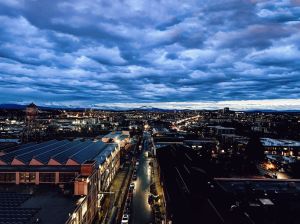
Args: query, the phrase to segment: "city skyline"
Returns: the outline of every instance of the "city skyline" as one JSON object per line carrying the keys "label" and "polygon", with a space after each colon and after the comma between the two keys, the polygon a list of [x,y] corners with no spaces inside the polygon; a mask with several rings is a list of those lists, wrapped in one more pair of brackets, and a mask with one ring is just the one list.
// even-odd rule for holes
{"label": "city skyline", "polygon": [[166,109],[217,109],[228,106],[236,110],[268,109],[281,110],[300,110],[300,82],[299,78],[300,44],[299,18],[300,14],[300,2],[296,0],[284,1],[225,1],[221,4],[217,1],[165,1],[154,1],[150,3],[146,1],[41,1],[5,0],[0,2],[0,20],[2,25],[0,29],[0,91],[6,94],[1,94],[0,103],[11,103],[26,104],[32,101],[42,106],[134,108],[146,105]]}

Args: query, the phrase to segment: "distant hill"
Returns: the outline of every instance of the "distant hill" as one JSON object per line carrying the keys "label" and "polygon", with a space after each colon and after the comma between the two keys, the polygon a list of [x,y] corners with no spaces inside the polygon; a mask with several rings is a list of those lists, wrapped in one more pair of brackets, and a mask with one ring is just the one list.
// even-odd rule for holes
{"label": "distant hill", "polygon": [[279,110],[263,109],[260,110],[258,109],[254,110],[248,110],[245,112],[258,113],[296,113],[300,112],[300,110]]}
{"label": "distant hill", "polygon": [[0,109],[11,109],[22,110],[26,108],[26,107],[25,105],[13,104],[0,104]]}
{"label": "distant hill", "polygon": [[165,109],[157,108],[149,106],[140,106],[142,107],[132,109],[130,110],[142,111],[157,112],[171,111],[175,111],[170,109]]}
{"label": "distant hill", "polygon": [[[125,108],[123,107],[109,106],[110,105],[98,107],[96,106],[92,108],[95,110],[118,111],[138,111],[159,112],[168,112],[175,111],[175,110],[179,112],[182,111],[189,111],[193,109],[165,109],[148,106],[145,105],[137,108]],[[251,110],[246,110],[243,112],[260,113],[296,113],[300,112],[300,110],[282,110],[262,109],[253,109]],[[44,110],[71,110],[82,111],[89,108],[70,107],[64,106],[66,107],[60,106],[38,106],[39,109]],[[0,104],[0,109],[19,110],[25,110],[27,105],[15,104]],[[209,111],[217,111],[215,110],[206,110]]]}
{"label": "distant hill", "polygon": [[[25,110],[27,106],[28,105],[14,104],[0,104],[0,109],[17,110]],[[46,110],[55,110],[66,109],[68,108],[56,107],[52,107],[38,106],[39,109]],[[69,108],[73,110],[79,109],[77,108]]]}

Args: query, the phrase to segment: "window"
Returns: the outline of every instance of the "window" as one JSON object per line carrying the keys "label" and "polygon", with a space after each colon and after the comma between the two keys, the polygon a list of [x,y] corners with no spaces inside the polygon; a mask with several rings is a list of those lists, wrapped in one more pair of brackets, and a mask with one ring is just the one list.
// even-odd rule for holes
{"label": "window", "polygon": [[36,176],[34,172],[20,172],[20,183],[34,183],[35,181]]}
{"label": "window", "polygon": [[46,183],[54,183],[55,181],[55,173],[40,173],[39,178],[40,178],[40,182],[43,183],[43,182]]}
{"label": "window", "polygon": [[75,173],[60,173],[59,176],[59,182],[61,182],[65,183],[73,181],[75,177]]}
{"label": "window", "polygon": [[16,177],[15,173],[0,173],[0,182],[7,183],[15,182],[16,178]]}

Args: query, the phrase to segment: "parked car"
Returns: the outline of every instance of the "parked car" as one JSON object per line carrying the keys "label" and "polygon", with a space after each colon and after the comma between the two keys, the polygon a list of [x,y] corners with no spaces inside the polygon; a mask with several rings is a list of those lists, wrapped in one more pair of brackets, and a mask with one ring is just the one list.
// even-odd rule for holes
{"label": "parked car", "polygon": [[129,188],[134,189],[135,187],[134,181],[133,183],[132,181]]}
{"label": "parked car", "polygon": [[123,215],[122,219],[121,224],[128,224],[129,222],[129,215],[127,214],[123,214]]}
{"label": "parked car", "polygon": [[133,195],[133,188],[129,188],[128,195],[128,196],[130,199]]}

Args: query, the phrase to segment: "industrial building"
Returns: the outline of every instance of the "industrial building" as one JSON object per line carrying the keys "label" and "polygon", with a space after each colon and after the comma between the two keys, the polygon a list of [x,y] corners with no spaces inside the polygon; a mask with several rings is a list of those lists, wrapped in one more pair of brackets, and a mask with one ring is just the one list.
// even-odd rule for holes
{"label": "industrial building", "polygon": [[[56,192],[56,197],[45,201],[48,203],[57,197],[57,201],[58,205],[61,197],[66,200],[65,194],[69,199],[65,203],[68,210],[61,219],[66,223],[92,223],[101,208],[101,200],[103,196],[102,192],[107,190],[119,167],[120,163],[120,145],[113,143],[105,143],[101,141],[83,140],[60,140],[52,140],[47,142],[37,143],[30,143],[18,146],[12,150],[7,151],[4,155],[0,156],[0,182],[1,188],[5,189],[6,185],[18,192],[26,192],[29,188],[31,192],[29,201],[42,196],[46,197]],[[37,212],[34,213],[34,217],[46,223],[51,223],[49,213],[54,213],[55,209],[45,212],[44,205],[39,205]],[[53,189],[51,190],[39,192],[46,187]],[[39,204],[38,203],[30,203],[34,206]],[[18,207],[16,209],[22,209]]]}

